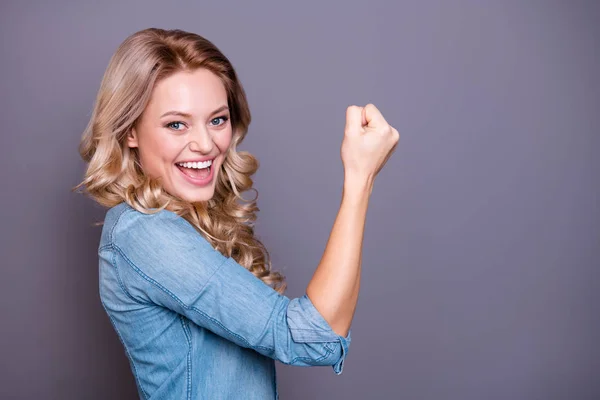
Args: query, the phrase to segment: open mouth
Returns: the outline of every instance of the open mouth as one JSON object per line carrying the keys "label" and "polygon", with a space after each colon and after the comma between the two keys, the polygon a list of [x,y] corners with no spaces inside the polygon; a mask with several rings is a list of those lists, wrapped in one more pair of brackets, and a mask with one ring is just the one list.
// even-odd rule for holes
{"label": "open mouth", "polygon": [[186,176],[191,179],[195,181],[204,181],[211,177],[212,168],[212,164],[214,160],[209,160],[202,162],[181,162],[175,164],[178,169]]}

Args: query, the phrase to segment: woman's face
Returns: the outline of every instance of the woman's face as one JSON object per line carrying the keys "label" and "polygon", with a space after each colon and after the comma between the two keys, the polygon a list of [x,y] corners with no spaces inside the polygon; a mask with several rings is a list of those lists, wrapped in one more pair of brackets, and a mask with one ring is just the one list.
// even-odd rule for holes
{"label": "woman's face", "polygon": [[232,131],[226,91],[220,79],[211,71],[202,68],[191,72],[177,72],[162,80],[155,85],[149,102],[141,117],[128,137],[128,147],[138,148],[141,166],[145,174],[151,177],[160,177],[164,189],[171,194],[191,202],[204,201],[209,200],[213,196],[218,173],[231,142]]}

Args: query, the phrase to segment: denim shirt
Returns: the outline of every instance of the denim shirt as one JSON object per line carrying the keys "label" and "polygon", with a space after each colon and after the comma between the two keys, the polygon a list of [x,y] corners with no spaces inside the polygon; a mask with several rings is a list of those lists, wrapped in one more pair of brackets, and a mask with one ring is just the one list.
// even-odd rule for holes
{"label": "denim shirt", "polygon": [[164,210],[153,214],[140,213],[123,202],[107,211],[99,247],[99,288],[101,302],[126,352],[141,399],[278,399],[274,359],[295,366],[332,366],[335,373],[340,375],[350,344],[350,332],[346,337],[336,334],[315,307],[307,295],[291,299],[275,291],[230,257],[226,257],[218,251],[184,219],[172,212]]}

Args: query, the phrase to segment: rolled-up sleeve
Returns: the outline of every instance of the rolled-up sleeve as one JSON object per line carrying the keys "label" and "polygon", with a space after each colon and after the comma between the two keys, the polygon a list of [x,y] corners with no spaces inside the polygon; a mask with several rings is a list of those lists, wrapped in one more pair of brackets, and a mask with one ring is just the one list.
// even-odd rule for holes
{"label": "rolled-up sleeve", "polygon": [[332,365],[336,374],[341,374],[343,369],[343,363],[348,352],[351,339],[351,333],[350,329],[346,337],[336,334],[314,306],[307,294],[299,298],[292,299],[288,305],[287,314],[287,322],[294,342],[299,343],[322,343],[325,338],[326,342],[325,347],[331,351],[325,364]]}
{"label": "rolled-up sleeve", "polygon": [[165,307],[185,316],[193,322],[243,347],[251,348],[260,353],[286,364],[301,366],[332,366],[336,374],[342,374],[344,360],[348,353],[351,337],[350,331],[345,338],[335,332],[315,307],[307,295],[291,299],[275,291],[230,257],[226,257],[216,250],[184,219],[168,211],[147,215],[131,210],[122,214],[111,234],[111,243],[115,256],[115,265],[123,288],[131,298],[140,303],[150,303]]}

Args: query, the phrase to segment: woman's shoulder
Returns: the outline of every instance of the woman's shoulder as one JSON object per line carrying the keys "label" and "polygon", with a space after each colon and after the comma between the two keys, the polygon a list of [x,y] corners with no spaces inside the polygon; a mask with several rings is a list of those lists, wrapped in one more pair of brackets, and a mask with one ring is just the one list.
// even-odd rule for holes
{"label": "woman's shoulder", "polygon": [[149,213],[138,211],[125,202],[123,202],[107,210],[104,222],[101,241],[101,245],[127,245],[143,239],[145,242],[162,241],[171,237],[181,237],[181,235],[197,234],[194,228],[182,217],[168,210],[151,209]]}
{"label": "woman's shoulder", "polygon": [[149,213],[140,212],[124,202],[107,211],[100,244],[100,249],[108,250],[120,255],[139,268],[145,268],[147,273],[150,269],[157,277],[164,273],[161,269],[165,263],[174,264],[184,269],[187,265],[196,265],[201,258],[210,267],[211,272],[214,266],[222,264],[226,259],[220,252],[216,251],[208,241],[184,218],[169,210],[153,210]]}
{"label": "woman's shoulder", "polygon": [[184,220],[183,218],[171,211],[163,209],[149,209],[149,212],[143,212],[134,208],[126,202],[123,202],[107,210],[105,220],[105,225],[114,225],[134,222],[143,223],[155,220]]}

